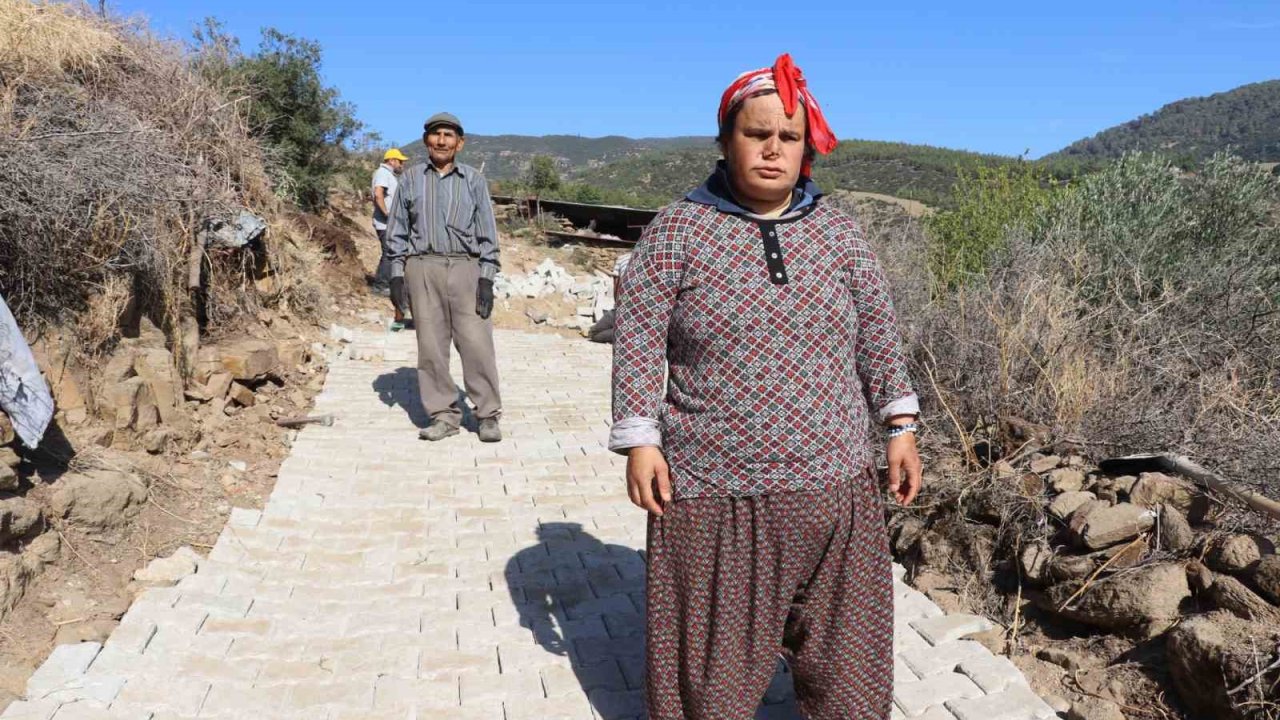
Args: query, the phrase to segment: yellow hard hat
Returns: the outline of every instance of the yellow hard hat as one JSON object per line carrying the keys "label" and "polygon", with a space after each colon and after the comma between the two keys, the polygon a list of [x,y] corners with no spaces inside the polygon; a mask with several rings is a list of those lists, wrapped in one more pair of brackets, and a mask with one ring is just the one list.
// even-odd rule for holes
{"label": "yellow hard hat", "polygon": [[384,153],[383,160],[394,160],[407,161],[410,159],[397,148],[393,148],[388,150]]}

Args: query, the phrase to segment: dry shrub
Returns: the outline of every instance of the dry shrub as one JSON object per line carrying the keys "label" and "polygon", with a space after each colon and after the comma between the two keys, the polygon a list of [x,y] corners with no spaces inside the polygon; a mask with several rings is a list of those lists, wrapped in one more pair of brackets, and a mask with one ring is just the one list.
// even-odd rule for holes
{"label": "dry shrub", "polygon": [[[182,318],[196,311],[186,289],[188,262],[204,219],[231,216],[244,207],[278,224],[281,210],[270,185],[260,145],[249,133],[245,120],[246,93],[235,87],[216,87],[196,73],[180,45],[152,37],[143,26],[97,17],[82,4],[0,0],[0,289],[24,326],[66,322],[81,329],[81,348],[90,353],[110,347],[110,321],[120,287],[130,287],[135,306],[173,336]],[[242,313],[259,310],[264,301],[253,280],[258,272],[282,253],[268,245],[248,251],[210,252],[208,318],[213,325],[233,323]],[[303,282],[314,272],[304,261],[288,268]],[[320,306],[313,297],[303,305]]]}
{"label": "dry shrub", "polygon": [[[1013,416],[1051,427],[1058,439],[1081,443],[1096,457],[1129,452],[1173,452],[1189,455],[1215,470],[1278,498],[1280,459],[1280,297],[1280,182],[1258,167],[1224,155],[1213,159],[1196,175],[1181,174],[1160,158],[1132,155],[1062,191],[1028,225],[1010,227],[984,273],[959,286],[928,296],[924,288],[937,287],[927,268],[927,240],[913,224],[866,223],[894,287],[918,385],[935,428],[959,437],[999,426]],[[1005,453],[1019,449],[1006,441]]]}

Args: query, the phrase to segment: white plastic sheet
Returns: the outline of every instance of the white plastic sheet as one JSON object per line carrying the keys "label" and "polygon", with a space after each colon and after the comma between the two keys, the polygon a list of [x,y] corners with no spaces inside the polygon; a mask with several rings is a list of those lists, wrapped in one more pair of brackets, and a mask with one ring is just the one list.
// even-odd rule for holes
{"label": "white plastic sheet", "polygon": [[4,299],[0,295],[0,407],[10,418],[18,435],[26,446],[33,448],[37,446],[54,414],[54,403],[50,390],[41,373],[26,341]]}

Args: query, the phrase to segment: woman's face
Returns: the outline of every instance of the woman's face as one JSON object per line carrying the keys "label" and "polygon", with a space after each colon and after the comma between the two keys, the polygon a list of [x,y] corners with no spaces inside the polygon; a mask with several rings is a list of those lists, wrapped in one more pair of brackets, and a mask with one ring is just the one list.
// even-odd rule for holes
{"label": "woman's face", "polygon": [[790,118],[786,116],[781,98],[776,93],[749,98],[744,101],[731,134],[723,147],[726,163],[735,191],[745,201],[777,206],[788,198],[796,184],[802,167],[805,151],[805,116],[803,106]]}

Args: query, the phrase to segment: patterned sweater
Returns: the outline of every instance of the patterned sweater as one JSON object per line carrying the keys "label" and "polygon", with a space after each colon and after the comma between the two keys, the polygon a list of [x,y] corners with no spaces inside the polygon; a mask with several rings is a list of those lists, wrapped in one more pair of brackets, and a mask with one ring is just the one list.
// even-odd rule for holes
{"label": "patterned sweater", "polygon": [[727,212],[710,205],[683,199],[661,212],[646,230],[621,281],[613,364],[613,426],[609,448],[620,453],[639,445],[659,446],[670,466],[675,498],[738,496],[821,489],[861,471],[873,460],[868,408],[882,421],[892,415],[918,412],[918,404],[908,378],[892,304],[883,272],[854,218],[817,201],[774,220]]}

